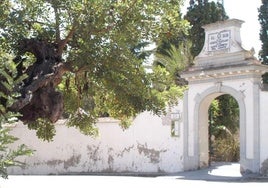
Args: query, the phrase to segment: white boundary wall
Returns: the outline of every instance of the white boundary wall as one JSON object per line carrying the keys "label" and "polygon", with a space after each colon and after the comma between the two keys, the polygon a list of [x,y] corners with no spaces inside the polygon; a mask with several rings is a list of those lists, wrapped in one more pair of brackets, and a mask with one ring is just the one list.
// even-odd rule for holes
{"label": "white boundary wall", "polygon": [[260,92],[260,173],[263,174],[268,175],[268,136],[268,111],[267,107],[268,103],[268,91],[262,91],[264,92]]}
{"label": "white boundary wall", "polygon": [[18,124],[12,129],[11,134],[19,138],[19,142],[27,145],[32,149],[36,150],[33,156],[20,159],[27,164],[24,168],[16,167],[9,168],[9,174],[52,174],[89,173],[170,173],[183,171],[183,125],[179,126],[180,135],[177,137],[171,137],[171,120],[166,116],[165,118],[153,115],[148,112],[144,112],[135,118],[132,125],[129,129],[124,130],[118,125],[118,121],[113,120],[109,118],[103,118],[97,124],[100,135],[96,138],[91,138],[80,133],[77,129],[64,126],[64,120],[60,120],[56,126],[56,135],[52,142],[44,142],[38,139],[34,131],[30,130],[24,125]]}

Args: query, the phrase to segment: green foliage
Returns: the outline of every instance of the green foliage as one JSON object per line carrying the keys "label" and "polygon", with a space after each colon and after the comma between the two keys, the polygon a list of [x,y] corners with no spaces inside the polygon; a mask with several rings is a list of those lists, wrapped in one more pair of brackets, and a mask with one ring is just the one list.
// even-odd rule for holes
{"label": "green foliage", "polygon": [[231,133],[232,132],[225,127],[227,126],[217,126],[218,131],[220,131],[225,133],[225,137],[222,137],[216,138],[212,145],[212,147],[214,148],[214,152],[215,161],[235,162],[238,162],[240,158],[240,151],[239,132]]}
{"label": "green foliage", "polygon": [[184,92],[187,87],[186,86],[187,82],[180,77],[180,73],[184,70],[190,65],[192,61],[191,56],[189,52],[189,46],[186,45],[186,43],[177,47],[171,44],[169,49],[167,49],[164,53],[160,52],[156,53],[155,57],[155,61],[153,67],[153,73],[151,74],[153,82],[154,89],[157,94],[156,94],[159,98],[166,99],[163,101],[169,101],[168,105],[172,106],[172,105],[177,103],[178,97],[182,97]]}
{"label": "green foliage", "polygon": [[[268,65],[268,1],[266,0],[262,0],[262,4],[258,10],[259,14],[258,17],[259,22],[261,27],[259,35],[262,43],[261,49],[259,53],[259,57],[262,64]],[[263,79],[264,83],[268,83],[268,74],[264,74]]]}
{"label": "green foliage", "polygon": [[236,133],[239,129],[239,109],[237,101],[231,96],[229,95],[222,95],[217,98],[218,104],[218,116],[216,116],[215,123],[215,125],[223,125],[229,130],[233,133]]}
{"label": "green foliage", "polygon": [[213,23],[217,21],[220,21],[228,19],[228,17],[225,12],[223,5],[219,3],[215,3],[214,1],[210,2],[206,0],[191,0],[189,5],[188,10],[185,16],[185,19],[189,21],[192,27],[190,30],[188,39],[192,42],[191,53],[193,57],[196,57],[201,51],[204,44],[205,36],[204,29],[201,27],[207,24]]}
{"label": "green foliage", "polygon": [[36,134],[38,138],[44,141],[52,141],[54,136],[55,136],[56,132],[54,124],[53,124],[48,120],[39,118],[37,121],[33,122],[28,124],[28,128],[31,130],[36,130]]}
{"label": "green foliage", "polygon": [[221,95],[212,101],[209,110],[210,137],[212,134],[215,139],[212,141],[211,145],[213,149],[213,154],[217,161],[225,161],[234,162],[239,160],[239,153],[240,149],[239,144],[239,109],[238,104],[234,98],[229,95]]}
{"label": "green foliage", "polygon": [[14,150],[9,149],[9,145],[14,143],[14,142],[18,140],[19,139],[9,134],[10,129],[4,128],[0,128],[0,174],[2,178],[8,178],[7,168],[9,167],[16,166],[24,166],[25,164],[17,159],[18,157],[23,156],[29,156],[33,154],[33,150],[29,149],[26,145],[23,144],[19,146]]}
{"label": "green foliage", "polygon": [[261,26],[260,33],[260,39],[262,43],[262,47],[259,55],[260,55],[261,60],[263,64],[268,64],[268,30],[268,1],[266,0],[262,0],[262,4],[258,10],[259,12],[259,21]]}
{"label": "green foliage", "polygon": [[96,126],[95,125],[96,121],[95,120],[91,115],[86,113],[81,107],[77,112],[78,113],[74,116],[69,117],[69,120],[67,124],[69,127],[73,126],[79,128],[79,129],[83,134],[91,136],[97,136],[98,134],[98,130]]}
{"label": "green foliage", "polygon": [[180,77],[180,73],[187,68],[192,65],[193,59],[191,55],[190,50],[191,46],[189,42],[184,42],[176,46],[172,44],[171,44],[169,49],[165,50],[164,53],[160,52],[156,53],[155,65],[164,68],[171,76],[171,80],[175,81],[176,85],[185,85],[186,81],[181,78]]}
{"label": "green foliage", "polygon": [[7,171],[8,167],[17,166],[22,166],[26,164],[20,162],[17,158],[21,156],[28,156],[33,154],[33,151],[23,144],[18,146],[16,149],[10,149],[10,145],[16,142],[19,139],[9,134],[10,129],[2,127],[3,124],[14,123],[12,122],[16,121],[19,114],[10,112],[6,109],[13,104],[14,98],[19,95],[15,92],[10,92],[14,90],[14,86],[22,80],[24,76],[18,78],[14,80],[13,77],[16,77],[16,71],[15,66],[11,59],[11,56],[6,53],[0,49],[0,76],[1,80],[0,85],[1,88],[0,93],[0,97],[1,101],[0,106],[0,174],[2,178],[8,178],[8,174]]}
{"label": "green foliage", "polygon": [[12,56],[0,49],[0,126],[5,123],[11,123],[17,120],[17,117],[20,115],[17,113],[13,113],[7,110],[7,108],[11,106],[14,102],[15,98],[19,96],[19,93],[15,92],[14,91],[15,86],[17,86],[21,81],[21,80],[25,78],[25,75],[18,77],[17,76],[16,66],[14,62],[12,62]]}

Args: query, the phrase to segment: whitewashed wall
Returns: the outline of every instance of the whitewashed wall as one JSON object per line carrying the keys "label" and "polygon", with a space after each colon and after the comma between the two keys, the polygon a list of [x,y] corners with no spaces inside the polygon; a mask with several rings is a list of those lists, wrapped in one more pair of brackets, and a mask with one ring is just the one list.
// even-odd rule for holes
{"label": "whitewashed wall", "polygon": [[171,132],[170,119],[152,115],[148,111],[141,114],[134,119],[133,124],[129,129],[123,130],[118,126],[118,122],[107,118],[101,119],[97,125],[100,133],[99,137],[93,138],[81,134],[77,129],[64,127],[64,120],[61,120],[56,126],[57,133],[52,142],[43,142],[37,138],[34,131],[28,130],[25,125],[19,124],[14,127],[11,133],[20,139],[20,143],[24,143],[32,149],[36,150],[33,156],[20,159],[28,165],[23,168],[17,167],[8,169],[10,174],[57,174],[80,173],[170,173],[183,171],[183,126],[180,125],[180,137],[172,137]]}
{"label": "whitewashed wall", "polygon": [[264,91],[260,93],[260,165],[261,173],[264,174],[268,175],[268,135],[268,107],[267,109],[268,101],[268,91]]}

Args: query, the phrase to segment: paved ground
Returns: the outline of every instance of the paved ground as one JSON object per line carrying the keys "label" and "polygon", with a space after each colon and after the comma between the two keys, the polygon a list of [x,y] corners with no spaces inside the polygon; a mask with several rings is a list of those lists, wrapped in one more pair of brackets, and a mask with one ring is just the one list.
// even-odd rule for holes
{"label": "paved ground", "polygon": [[223,187],[227,188],[244,186],[243,188],[251,187],[257,188],[268,187],[268,179],[257,177],[242,177],[239,171],[239,164],[233,163],[218,163],[207,169],[173,174],[162,176],[146,175],[148,176],[122,175],[118,176],[104,175],[72,175],[50,176],[9,176],[8,180],[0,179],[0,188],[55,188],[53,187],[68,188],[105,187],[128,188],[159,187],[163,188],[182,187],[197,187],[202,186],[208,188],[212,187],[217,188]]}

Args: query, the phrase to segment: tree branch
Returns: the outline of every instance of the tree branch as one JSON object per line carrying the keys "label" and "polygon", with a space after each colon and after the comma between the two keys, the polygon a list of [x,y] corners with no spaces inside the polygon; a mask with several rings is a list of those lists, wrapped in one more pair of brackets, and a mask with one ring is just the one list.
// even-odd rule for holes
{"label": "tree branch", "polygon": [[52,6],[54,10],[55,18],[56,35],[56,41],[58,44],[61,40],[60,29],[60,19],[58,11],[58,7],[57,7],[56,3],[53,3]]}
{"label": "tree branch", "polygon": [[65,47],[70,40],[73,36],[75,32],[76,29],[75,24],[74,24],[72,28],[69,32],[65,39],[60,41],[58,44],[58,48],[57,53],[58,56],[61,56]]}
{"label": "tree branch", "polygon": [[63,74],[68,71],[70,71],[70,67],[69,63],[62,63],[58,65],[57,66],[55,72],[54,72],[50,74],[44,75],[35,80],[28,86],[24,88],[25,94],[25,96],[20,98],[15,102],[13,103],[11,107],[9,107],[9,110],[14,111],[18,111],[20,110],[30,103],[32,98],[32,94],[38,90],[40,88],[42,88],[48,85],[49,84],[53,84],[53,86],[55,86],[59,84],[61,82]]}

